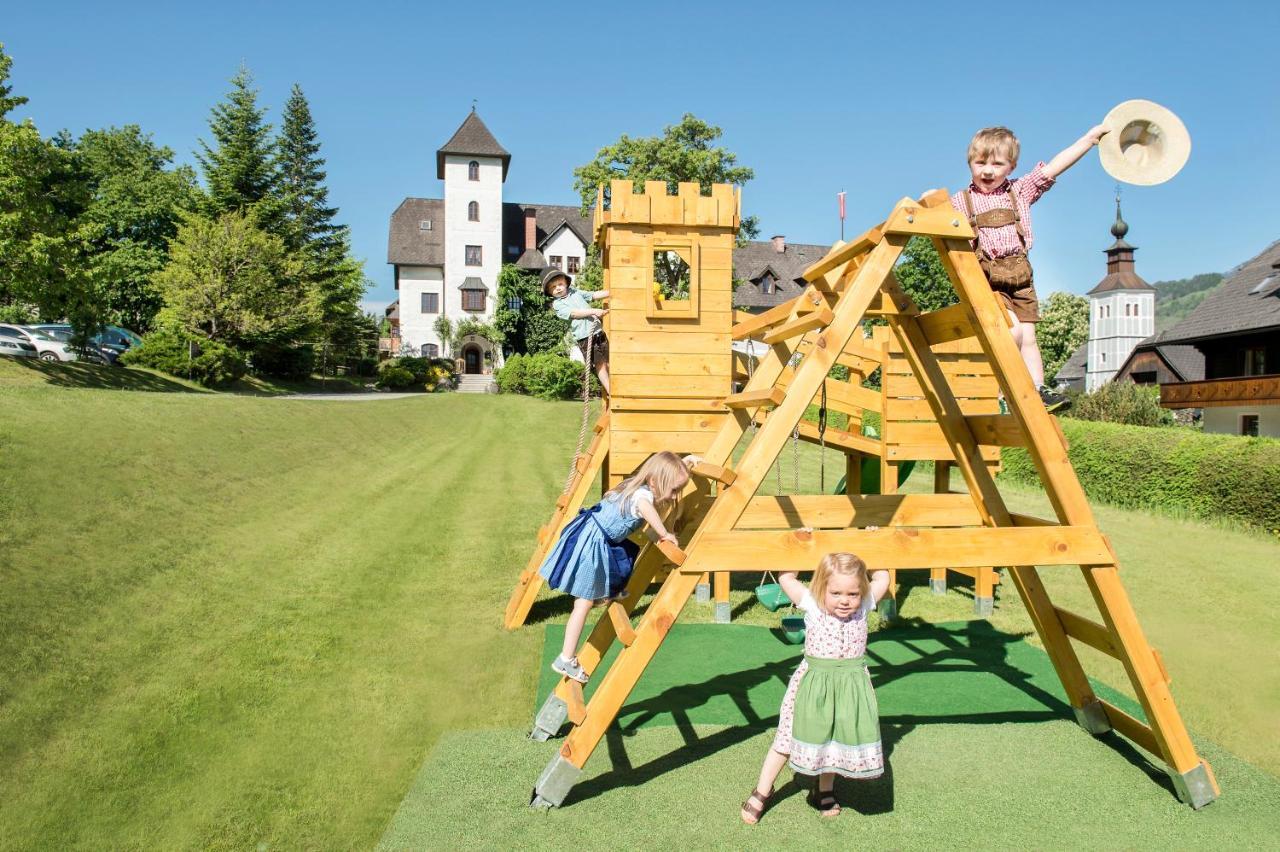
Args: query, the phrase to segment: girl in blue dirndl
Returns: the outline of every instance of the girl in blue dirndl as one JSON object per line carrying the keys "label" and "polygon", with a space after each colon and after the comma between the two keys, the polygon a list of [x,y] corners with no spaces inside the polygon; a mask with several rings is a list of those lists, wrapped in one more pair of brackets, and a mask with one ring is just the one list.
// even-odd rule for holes
{"label": "girl in blue dirndl", "polygon": [[679,456],[670,452],[659,452],[647,459],[635,473],[606,494],[597,505],[584,510],[566,525],[556,545],[546,556],[538,572],[551,587],[576,598],[566,625],[562,652],[552,663],[552,670],[585,684],[589,677],[577,660],[576,651],[590,609],[595,605],[622,596],[640,548],[628,537],[647,523],[649,540],[677,543],[677,538],[666,529],[658,511],[675,502],[689,480],[689,469]]}

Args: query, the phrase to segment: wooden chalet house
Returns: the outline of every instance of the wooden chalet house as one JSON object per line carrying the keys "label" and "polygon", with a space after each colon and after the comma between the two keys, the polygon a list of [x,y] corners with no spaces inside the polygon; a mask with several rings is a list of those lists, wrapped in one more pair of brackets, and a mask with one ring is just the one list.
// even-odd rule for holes
{"label": "wooden chalet house", "polygon": [[1202,408],[1204,429],[1208,432],[1257,436],[1280,437],[1280,240],[1237,268],[1188,317],[1161,336],[1160,345],[1194,346],[1204,357],[1203,379],[1199,380],[1161,383],[1161,404],[1169,409]]}

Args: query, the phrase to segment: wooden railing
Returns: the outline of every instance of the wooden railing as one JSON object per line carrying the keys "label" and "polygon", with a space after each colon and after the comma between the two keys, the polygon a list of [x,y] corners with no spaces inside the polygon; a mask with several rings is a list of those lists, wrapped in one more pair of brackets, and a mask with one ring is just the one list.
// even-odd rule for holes
{"label": "wooden railing", "polygon": [[1160,386],[1160,405],[1170,409],[1215,407],[1251,404],[1280,404],[1280,375],[1269,375],[1196,381],[1164,384]]}

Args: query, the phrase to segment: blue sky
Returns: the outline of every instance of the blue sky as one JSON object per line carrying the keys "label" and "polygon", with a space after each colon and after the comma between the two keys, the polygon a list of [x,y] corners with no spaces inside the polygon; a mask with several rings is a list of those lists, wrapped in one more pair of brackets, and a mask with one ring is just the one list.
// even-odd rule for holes
{"label": "blue sky", "polygon": [[[43,133],[137,123],[187,163],[240,62],[248,64],[274,123],[294,81],[302,86],[311,103],[326,157],[331,195],[373,282],[367,302],[379,307],[395,297],[385,245],[388,217],[405,196],[440,197],[433,152],[454,132],[476,98],[481,116],[513,157],[503,197],[525,203],[575,203],[571,171],[621,134],[653,135],[688,111],[724,129],[723,144],[757,175],[744,189],[744,213],[760,216],[763,237],[780,233],[797,242],[829,243],[839,236],[835,193],[848,191],[850,233],[878,222],[897,199],[937,186],[957,188],[967,182],[966,145],[974,130],[989,123],[1010,125],[1023,141],[1022,171],[1071,143],[1119,101],[1142,96],[1178,112],[1193,136],[1192,157],[1177,178],[1157,187],[1125,187],[1123,205],[1140,272],[1149,282],[1231,268],[1279,238],[1280,75],[1276,71],[1274,35],[1280,28],[1280,6],[1258,3],[1129,2],[1056,4],[846,3],[486,3],[217,3],[193,11],[173,3],[17,5],[5,11],[0,38],[14,62],[11,83],[30,103],[13,116],[32,119]],[[1113,213],[1113,183],[1091,153],[1035,207],[1037,287],[1083,293],[1100,279]]]}

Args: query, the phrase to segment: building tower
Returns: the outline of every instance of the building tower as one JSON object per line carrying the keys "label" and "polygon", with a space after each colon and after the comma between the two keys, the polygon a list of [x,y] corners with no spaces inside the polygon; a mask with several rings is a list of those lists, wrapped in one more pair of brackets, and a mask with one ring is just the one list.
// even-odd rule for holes
{"label": "building tower", "polygon": [[[444,180],[444,262],[443,291],[444,313],[455,322],[469,318],[488,322],[494,314],[498,274],[502,264],[502,192],[511,157],[494,137],[473,109],[450,139],[437,152],[437,178]],[[490,372],[499,356],[485,340],[456,340],[451,355],[462,360],[467,373]]]}
{"label": "building tower", "polygon": [[1123,240],[1129,228],[1121,216],[1119,191],[1116,193],[1116,218],[1110,230],[1116,241],[1104,252],[1107,256],[1107,275],[1088,293],[1090,314],[1085,390],[1091,392],[1111,379],[1139,342],[1154,334],[1155,288],[1138,276],[1134,269],[1134,247]]}

